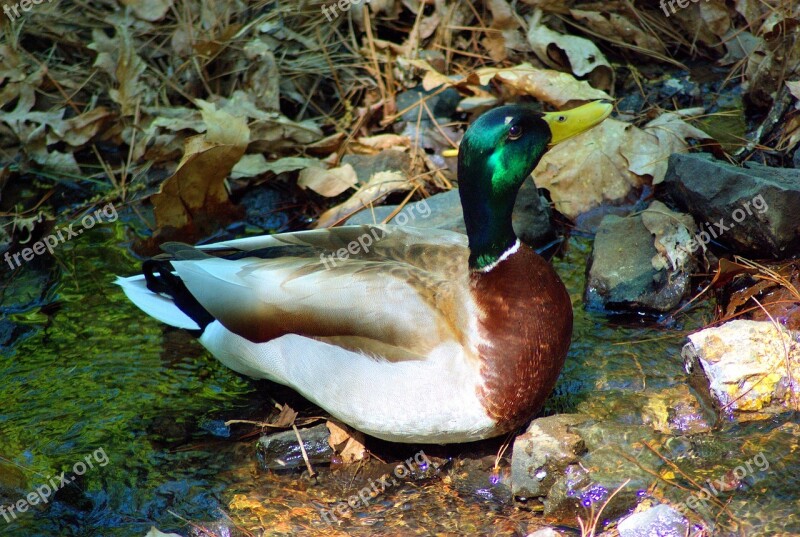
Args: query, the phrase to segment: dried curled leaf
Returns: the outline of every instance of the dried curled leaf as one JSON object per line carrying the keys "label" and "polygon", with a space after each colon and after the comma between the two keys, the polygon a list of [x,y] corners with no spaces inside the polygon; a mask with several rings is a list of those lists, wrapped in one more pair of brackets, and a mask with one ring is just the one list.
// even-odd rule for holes
{"label": "dried curled leaf", "polygon": [[321,215],[315,227],[320,228],[333,226],[360,210],[373,204],[393,192],[412,190],[413,186],[411,182],[404,173],[398,171],[376,172],[366,185],[362,186],[352,197],[345,202],[330,209]]}
{"label": "dried curled leaf", "polygon": [[301,171],[298,180],[298,186],[304,189],[308,188],[321,195],[328,197],[336,197],[357,184],[357,176],[355,170],[351,164],[345,164],[339,167],[327,170],[320,167],[310,167]]}
{"label": "dried curled leaf", "polygon": [[192,137],[186,140],[184,155],[175,172],[161,186],[160,192],[151,197],[158,229],[169,227],[183,229],[211,217],[228,202],[225,180],[235,165],[242,157],[249,141],[249,131],[246,120],[242,117],[236,117],[216,108],[214,104],[198,101],[207,130],[206,134]]}
{"label": "dried curled leaf", "polygon": [[362,460],[367,456],[367,451],[364,445],[365,438],[363,434],[335,421],[328,421],[326,425],[330,432],[330,436],[328,442],[332,449],[341,456],[344,463],[350,463]]}
{"label": "dried curled leaf", "polygon": [[664,54],[666,50],[663,43],[651,32],[644,31],[639,25],[622,15],[615,13],[609,13],[576,9],[571,9],[570,13],[575,19],[584,23],[593,31],[613,40],[620,40],[646,50]]}
{"label": "dried curled leaf", "polygon": [[145,92],[146,85],[141,76],[146,68],[146,64],[137,53],[135,44],[129,28],[124,26],[117,26],[115,37],[110,38],[100,28],[92,31],[93,41],[88,47],[98,53],[94,65],[107,73],[116,83],[116,87],[108,91],[112,100],[120,105],[123,116],[129,116],[134,114],[139,96]]}
{"label": "dried curled leaf", "polygon": [[546,65],[552,68],[564,71],[570,71],[578,77],[587,77],[595,87],[608,89],[612,86],[613,72],[609,63],[603,54],[593,42],[583,37],[561,34],[552,30],[539,22],[538,17],[534,16],[530,21],[527,39],[537,57]]}
{"label": "dried curled leaf", "polygon": [[545,154],[534,172],[534,176],[537,186],[548,189],[557,208],[561,213],[571,218],[609,201],[618,201],[624,199],[632,189],[640,188],[644,183],[662,183],[666,172],[669,155],[676,152],[684,152],[689,148],[685,138],[709,139],[708,135],[683,121],[678,113],[666,113],[649,123],[642,129],[614,119],[607,119],[593,129],[555,146]]}
{"label": "dried curled leaf", "polygon": [[605,91],[593,88],[588,82],[578,80],[572,75],[553,70],[536,68],[526,62],[517,66],[509,68],[482,68],[475,72],[481,85],[487,85],[493,78],[518,92],[533,96],[539,100],[560,108],[568,103],[588,101],[599,99],[612,99]]}

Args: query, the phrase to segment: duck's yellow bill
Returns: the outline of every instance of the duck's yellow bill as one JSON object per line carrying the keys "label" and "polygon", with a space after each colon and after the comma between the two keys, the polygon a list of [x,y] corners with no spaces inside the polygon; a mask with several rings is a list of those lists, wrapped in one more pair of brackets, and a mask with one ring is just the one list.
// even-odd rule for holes
{"label": "duck's yellow bill", "polygon": [[[552,133],[551,146],[568,139],[589,129],[601,122],[610,115],[613,107],[610,103],[598,100],[567,111],[544,113],[543,118],[548,124]],[[458,155],[458,148],[442,150],[442,157],[454,157]]]}
{"label": "duck's yellow bill", "polygon": [[589,129],[603,121],[605,118],[609,116],[613,108],[612,104],[602,101],[595,101],[567,111],[552,112],[543,114],[543,118],[549,125],[552,135],[550,146],[568,139]]}

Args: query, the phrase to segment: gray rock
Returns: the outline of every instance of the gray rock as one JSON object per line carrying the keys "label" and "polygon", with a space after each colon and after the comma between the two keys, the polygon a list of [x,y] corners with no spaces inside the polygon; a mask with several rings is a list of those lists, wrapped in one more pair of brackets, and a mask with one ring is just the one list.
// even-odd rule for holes
{"label": "gray rock", "polygon": [[[285,470],[305,467],[305,462],[294,430],[289,430],[265,435],[259,438],[256,448],[256,453],[261,469],[280,470]],[[328,442],[330,432],[324,423],[312,427],[299,430],[307,455],[311,464],[329,464],[331,457],[334,453]]]}
{"label": "gray rock", "polygon": [[656,471],[664,464],[658,457],[642,447],[643,442],[660,444],[663,437],[645,426],[632,426],[611,422],[589,423],[577,424],[573,429],[583,440],[588,452],[580,458],[579,464],[570,465],[554,483],[543,503],[545,516],[552,517],[565,523],[590,508],[597,512],[603,507],[603,516],[607,519],[622,515],[636,505],[652,482],[652,476],[642,468]]}
{"label": "gray rock", "polygon": [[581,454],[585,452],[585,446],[581,437],[570,431],[570,427],[587,420],[586,416],[566,414],[561,414],[537,419],[532,422],[525,433],[516,437],[512,453],[512,493],[518,498],[532,498],[546,496],[554,483],[569,465],[577,463]]}
{"label": "gray rock", "polygon": [[512,215],[512,225],[515,232],[521,241],[533,247],[541,246],[553,240],[556,236],[552,222],[552,213],[548,201],[540,194],[533,181],[527,180],[520,188]]}
{"label": "gray rock", "polygon": [[427,91],[420,89],[411,89],[397,94],[395,99],[398,112],[402,112],[402,120],[411,122],[424,121],[432,121],[426,109],[417,104],[420,100],[426,98],[425,104],[435,117],[448,120],[454,115],[461,97],[458,91],[452,87],[438,93],[434,90]]}
{"label": "gray rock", "polygon": [[644,511],[632,514],[620,521],[617,527],[620,537],[685,537],[688,533],[688,522],[681,514],[665,504],[660,504]]}
{"label": "gray rock", "polygon": [[707,328],[691,335],[682,352],[686,369],[690,376],[690,381],[698,392],[705,395],[715,408],[726,415],[732,414],[740,420],[760,419],[792,409],[800,410],[800,397],[796,396],[800,389],[800,346],[797,342],[800,334],[770,322],[743,320],[734,320],[717,327]]}
{"label": "gray rock", "polygon": [[411,156],[406,152],[394,149],[386,149],[374,155],[345,155],[342,159],[341,164],[351,164],[356,172],[357,179],[361,183],[367,183],[372,176],[378,172],[393,171],[399,171],[406,175],[410,172],[411,162]]}
{"label": "gray rock", "polygon": [[[407,225],[415,227],[445,229],[462,233],[466,233],[458,189],[437,194],[419,202],[409,204],[392,219],[388,223],[399,225]],[[551,222],[551,213],[549,204],[539,193],[532,181],[526,181],[519,193],[512,217],[512,224],[519,238],[529,246],[539,247],[555,239],[555,232]],[[348,219],[347,224],[362,224],[383,222],[398,206],[382,206],[373,208],[366,208]]]}
{"label": "gray rock", "polygon": [[610,421],[597,422],[582,414],[562,414],[534,420],[526,432],[517,438],[513,447],[511,468],[512,488],[515,497],[521,500],[537,498],[542,501],[545,516],[564,523],[573,522],[576,516],[584,514],[587,508],[598,510],[609,500],[603,511],[605,519],[620,516],[635,506],[652,481],[652,476],[641,468],[656,470],[664,463],[655,454],[643,448],[643,441],[659,445],[664,437],[646,426],[625,425]]}
{"label": "gray rock", "polygon": [[744,169],[718,161],[706,154],[672,154],[669,160],[669,165],[664,182],[657,187],[656,195],[680,210],[690,213],[700,222],[701,233],[741,254],[763,257],[788,258],[800,252],[800,220],[796,217],[800,211],[800,169],[773,168],[749,162]]}
{"label": "gray rock", "polygon": [[591,259],[588,266],[588,274],[585,293],[585,302],[588,309],[614,312],[631,311],[666,312],[677,307],[690,290],[690,276],[696,265],[697,246],[692,247],[694,222],[690,217],[673,212],[659,202],[653,202],[648,209],[637,215],[625,218],[612,215],[604,217],[596,235]]}
{"label": "gray rock", "polygon": [[495,457],[491,456],[480,459],[465,459],[456,461],[452,470],[448,473],[452,487],[462,496],[471,496],[483,502],[491,502],[501,505],[511,504],[512,500],[512,492],[510,486],[510,476],[507,467],[495,469]]}

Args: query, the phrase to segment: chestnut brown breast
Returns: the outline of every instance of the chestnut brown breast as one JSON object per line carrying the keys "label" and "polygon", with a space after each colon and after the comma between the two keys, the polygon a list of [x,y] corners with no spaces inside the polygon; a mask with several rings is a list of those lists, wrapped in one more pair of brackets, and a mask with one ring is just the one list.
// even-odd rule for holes
{"label": "chestnut brown breast", "polygon": [[488,413],[497,421],[501,433],[515,429],[529,419],[539,410],[554,387],[563,365],[571,341],[573,318],[570,298],[561,280],[549,263],[523,244],[517,252],[486,273],[475,272],[470,276],[473,295],[482,313],[478,326],[482,337],[494,344],[480,346],[481,370],[485,383],[479,390],[479,396]]}

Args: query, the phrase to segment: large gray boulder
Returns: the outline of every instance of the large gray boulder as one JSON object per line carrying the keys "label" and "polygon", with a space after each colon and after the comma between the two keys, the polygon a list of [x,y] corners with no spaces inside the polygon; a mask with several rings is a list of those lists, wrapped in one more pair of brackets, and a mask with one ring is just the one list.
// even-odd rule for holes
{"label": "large gray boulder", "polygon": [[704,236],[730,248],[736,253],[758,257],[787,258],[800,254],[800,169],[773,168],[750,162],[742,168],[719,161],[707,154],[671,154],[665,180],[656,188],[656,195],[670,205],[695,217]]}

